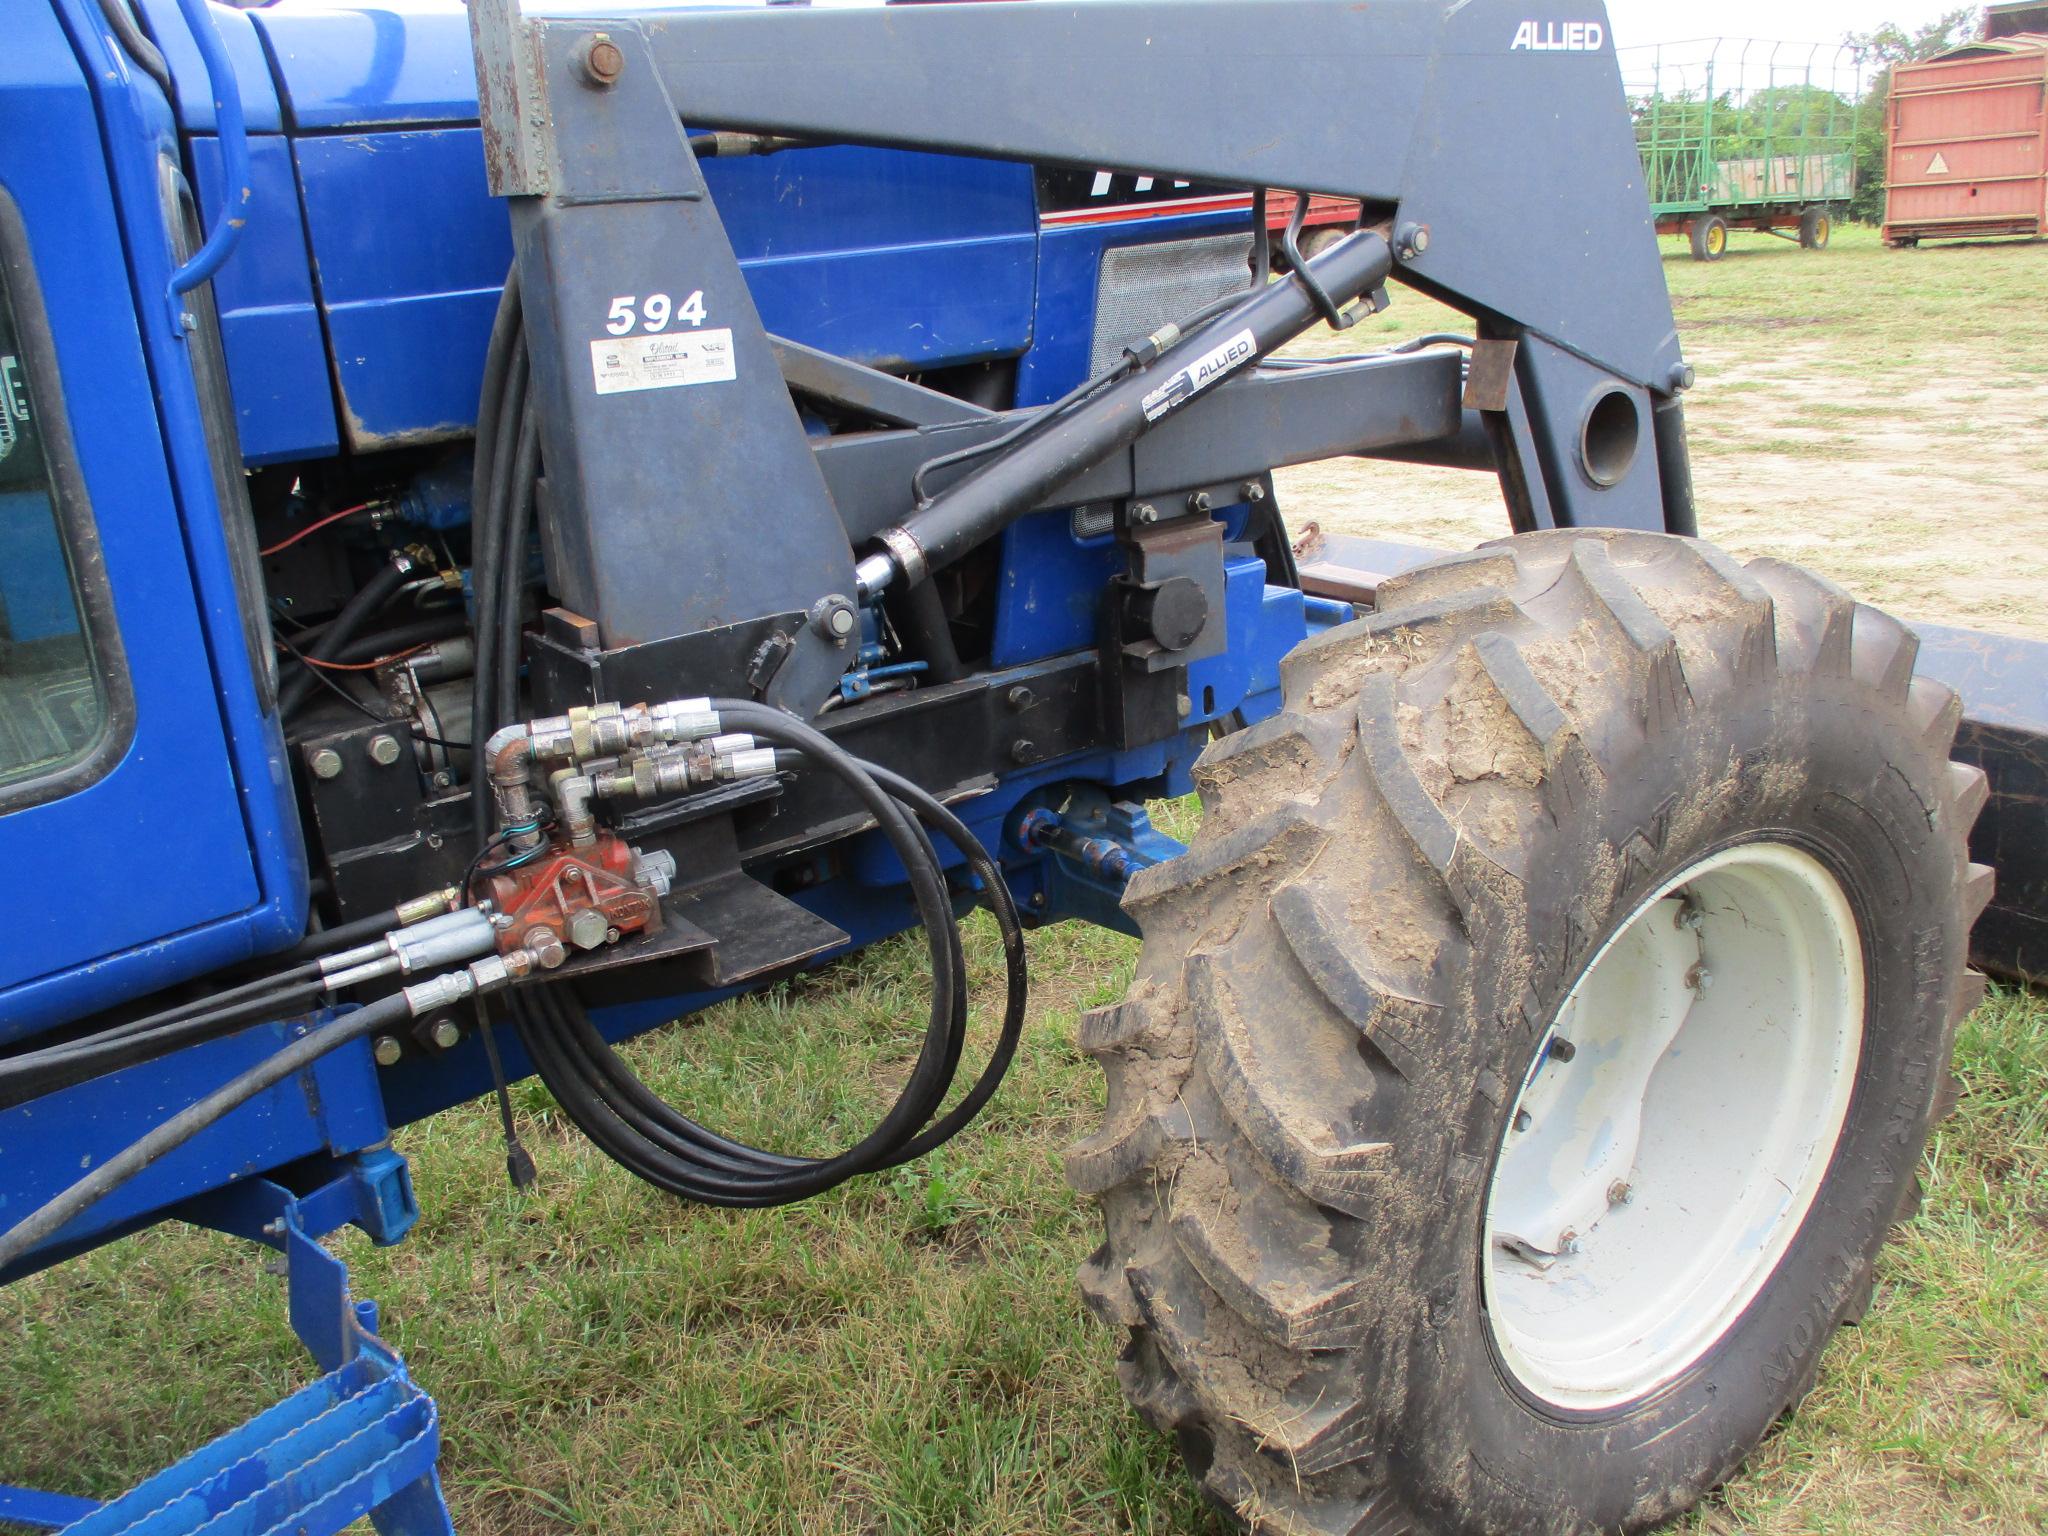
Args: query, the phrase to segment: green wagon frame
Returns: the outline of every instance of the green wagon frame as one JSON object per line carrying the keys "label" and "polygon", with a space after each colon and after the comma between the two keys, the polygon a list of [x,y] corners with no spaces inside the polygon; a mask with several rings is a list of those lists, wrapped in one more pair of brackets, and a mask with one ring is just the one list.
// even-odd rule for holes
{"label": "green wagon frame", "polygon": [[1862,65],[1848,49],[1828,44],[1707,39],[1619,51],[1647,189],[1659,233],[1687,235],[1695,259],[1713,261],[1725,255],[1732,230],[1764,232],[1816,250],[1827,247],[1835,223],[1847,214],[1856,189],[1856,148],[1866,84]]}

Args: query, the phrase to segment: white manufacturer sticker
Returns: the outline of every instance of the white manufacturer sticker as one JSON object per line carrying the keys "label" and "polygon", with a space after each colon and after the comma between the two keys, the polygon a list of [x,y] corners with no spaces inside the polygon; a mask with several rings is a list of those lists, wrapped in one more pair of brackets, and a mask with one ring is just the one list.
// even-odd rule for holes
{"label": "white manufacturer sticker", "polygon": [[1598,52],[1605,43],[1604,27],[1598,22],[1564,22],[1527,20],[1520,23],[1510,46],[1511,50]]}
{"label": "white manufacturer sticker", "polygon": [[1254,359],[1257,351],[1255,333],[1247,327],[1190,364],[1178,370],[1160,386],[1142,398],[1141,406],[1147,421],[1156,421]]}
{"label": "white manufacturer sticker", "polygon": [[594,340],[590,344],[595,390],[603,395],[735,380],[737,375],[730,328],[719,328],[699,332],[644,336],[627,336]]}

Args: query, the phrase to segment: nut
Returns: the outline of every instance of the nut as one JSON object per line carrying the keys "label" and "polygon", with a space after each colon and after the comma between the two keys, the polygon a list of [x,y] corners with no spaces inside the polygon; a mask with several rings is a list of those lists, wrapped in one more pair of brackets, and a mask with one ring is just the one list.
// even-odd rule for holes
{"label": "nut", "polygon": [[1207,514],[1211,509],[1212,503],[1211,498],[1207,492],[1198,490],[1190,494],[1185,501],[1190,512],[1196,514]]}
{"label": "nut", "polygon": [[344,765],[340,754],[331,747],[319,747],[309,753],[307,759],[308,766],[316,778],[323,780],[336,779],[343,771]]}
{"label": "nut", "polygon": [[624,56],[616,43],[606,33],[598,32],[588,37],[580,47],[578,60],[587,83],[599,88],[607,88],[616,83],[623,70]]}
{"label": "nut", "polygon": [[1159,520],[1159,513],[1157,507],[1149,503],[1139,503],[1131,508],[1130,515],[1132,523],[1143,524],[1152,524]]}
{"label": "nut", "polygon": [[535,925],[523,935],[522,947],[531,952],[536,963],[543,969],[556,969],[568,958],[566,948],[553,929],[545,925]]}
{"label": "nut", "polygon": [[401,755],[401,747],[396,737],[387,733],[379,733],[371,738],[368,744],[368,754],[377,765],[388,767],[394,765]]}
{"label": "nut", "polygon": [[609,928],[605,914],[593,908],[583,908],[570,917],[568,928],[568,939],[575,947],[585,950],[596,949],[604,944]]}

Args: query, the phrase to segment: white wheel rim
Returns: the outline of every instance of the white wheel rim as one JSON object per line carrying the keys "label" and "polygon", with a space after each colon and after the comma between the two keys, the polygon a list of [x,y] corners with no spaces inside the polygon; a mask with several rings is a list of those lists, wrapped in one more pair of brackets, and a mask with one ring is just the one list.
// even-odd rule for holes
{"label": "white wheel rim", "polygon": [[1865,976],[1857,923],[1839,883],[1815,857],[1785,843],[1748,843],[1694,864],[1638,908],[1597,954],[1565,1002],[1515,1100],[1488,1191],[1483,1278],[1489,1324],[1501,1359],[1526,1392],[1563,1410],[1596,1411],[1635,1401],[1677,1378],[1715,1347],[1756,1298],[1791,1246],[1825,1176],[1844,1123],[1862,1045]]}

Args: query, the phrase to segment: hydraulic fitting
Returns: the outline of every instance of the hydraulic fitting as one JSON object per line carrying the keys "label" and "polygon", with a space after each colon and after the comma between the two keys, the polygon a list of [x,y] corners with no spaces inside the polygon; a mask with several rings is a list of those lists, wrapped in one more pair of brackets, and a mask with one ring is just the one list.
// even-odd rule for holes
{"label": "hydraulic fitting", "polygon": [[468,960],[496,948],[496,932],[489,913],[479,906],[443,914],[387,933],[378,940],[327,956],[319,965],[327,989],[331,991],[396,973],[408,974]]}
{"label": "hydraulic fitting", "polygon": [[532,957],[521,952],[508,955],[489,954],[477,960],[462,970],[447,972],[403,989],[409,1011],[416,1018],[475,996],[496,991],[531,974],[533,964]]}

